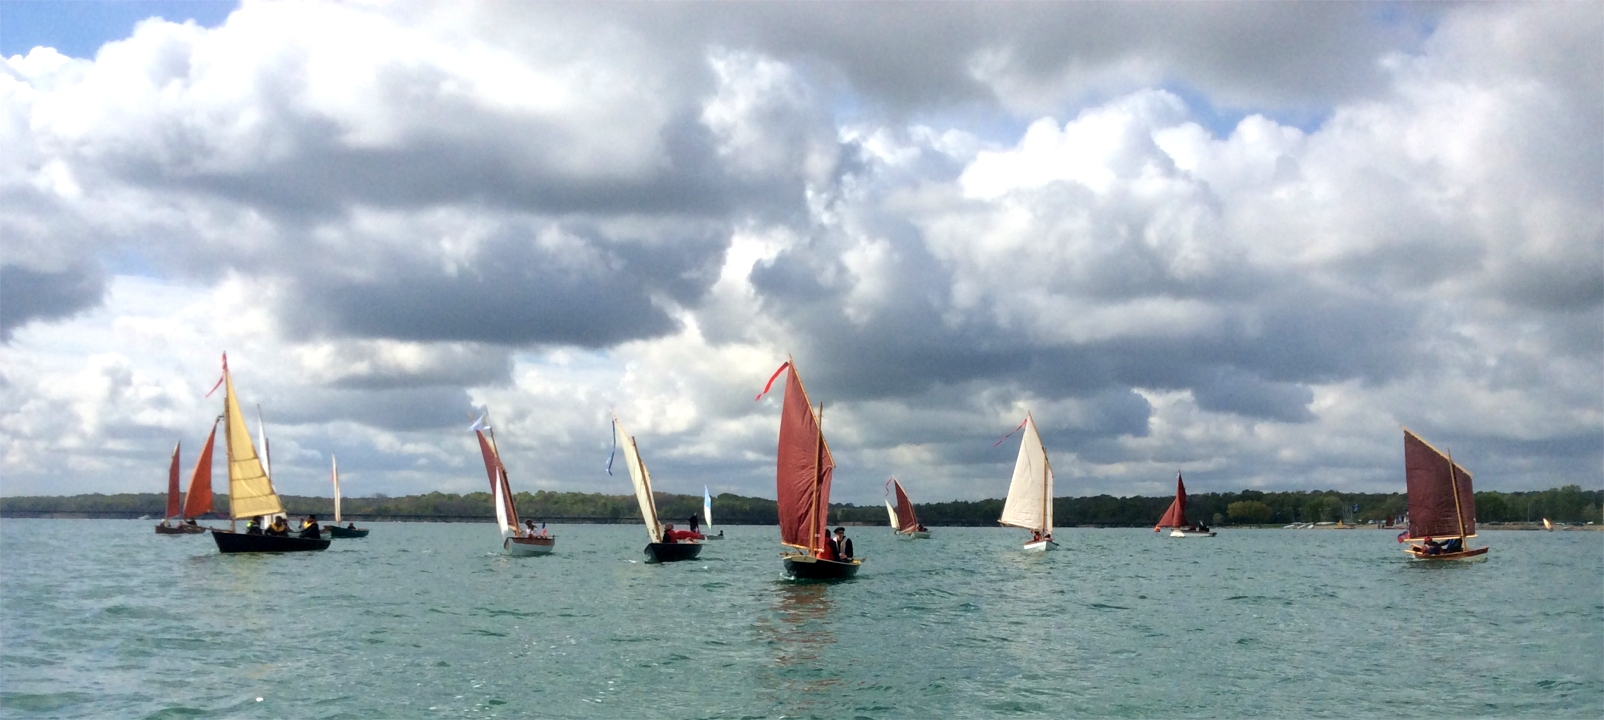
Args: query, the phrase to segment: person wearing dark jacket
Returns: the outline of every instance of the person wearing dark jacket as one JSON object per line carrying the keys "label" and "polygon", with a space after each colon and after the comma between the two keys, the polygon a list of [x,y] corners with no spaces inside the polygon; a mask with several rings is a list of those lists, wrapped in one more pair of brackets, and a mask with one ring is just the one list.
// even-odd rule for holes
{"label": "person wearing dark jacket", "polygon": [[321,529],[316,519],[315,515],[309,515],[303,523],[302,529],[299,534],[300,538],[321,539]]}
{"label": "person wearing dark jacket", "polygon": [[841,562],[847,562],[853,560],[853,547],[851,539],[846,537],[845,531],[845,527],[837,527],[834,532],[834,537],[831,541],[832,548],[834,552],[836,561]]}

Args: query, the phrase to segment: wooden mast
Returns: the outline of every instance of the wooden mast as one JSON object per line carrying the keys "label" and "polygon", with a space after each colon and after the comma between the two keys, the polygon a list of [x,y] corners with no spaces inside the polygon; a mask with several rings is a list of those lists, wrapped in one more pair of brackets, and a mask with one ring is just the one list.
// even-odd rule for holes
{"label": "wooden mast", "polygon": [[1451,487],[1453,494],[1459,531],[1460,545],[1461,550],[1465,549],[1464,542],[1466,538],[1465,527],[1462,508],[1457,486],[1457,475],[1455,471],[1455,465],[1452,458],[1450,449],[1446,454],[1449,464]]}
{"label": "wooden mast", "polygon": [[[230,533],[237,532],[237,518],[234,509],[235,496],[232,479],[234,474],[233,465],[234,461],[232,423],[227,403],[228,393],[231,387],[225,389],[223,418],[225,426],[225,454],[230,477]],[[229,373],[226,363],[226,353],[224,354],[223,380],[227,382]],[[265,532],[266,528],[261,528]]]}
{"label": "wooden mast", "polygon": [[[817,516],[820,502],[820,495],[822,487],[820,468],[820,458],[824,445],[823,441],[822,426],[823,402],[818,407],[816,422],[818,429],[816,445],[814,456],[814,491],[810,509],[810,547],[817,542],[817,546],[809,548],[815,554],[824,547],[824,542],[818,537],[820,520]],[[796,372],[793,364],[792,371]],[[800,386],[800,375],[798,381]],[[826,539],[828,534],[826,530]]]}

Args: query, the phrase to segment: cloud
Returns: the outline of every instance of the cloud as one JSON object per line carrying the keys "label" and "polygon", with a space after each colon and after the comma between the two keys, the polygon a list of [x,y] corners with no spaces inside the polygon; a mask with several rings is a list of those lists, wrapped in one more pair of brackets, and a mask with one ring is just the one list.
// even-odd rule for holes
{"label": "cloud", "polygon": [[285,491],[320,492],[329,451],[352,477],[386,493],[481,487],[466,414],[487,406],[522,488],[626,491],[600,475],[610,409],[626,421],[667,489],[769,493],[778,399],[749,399],[788,354],[804,372],[841,463],[837,499],[872,502],[886,474],[918,480],[920,499],[999,496],[1013,452],[989,444],[1032,411],[1069,494],[1163,492],[1179,467],[1198,491],[1254,486],[1397,490],[1396,426],[1405,424],[1463,450],[1488,488],[1546,487],[1565,477],[1597,485],[1604,390],[1604,117],[1601,13],[1591,6],[1146,5],[796,4],[617,6],[492,3],[403,7],[247,3],[215,29],[149,20],[87,61],[43,49],[7,59],[0,80],[0,219],[6,492],[128,489],[176,436],[195,437],[218,411],[203,395],[227,349],[242,393],[265,410]]}

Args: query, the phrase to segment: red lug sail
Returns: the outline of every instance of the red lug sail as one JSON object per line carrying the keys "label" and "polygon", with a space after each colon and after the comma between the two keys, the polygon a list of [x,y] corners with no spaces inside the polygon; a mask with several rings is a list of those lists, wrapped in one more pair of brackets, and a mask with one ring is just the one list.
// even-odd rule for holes
{"label": "red lug sail", "polygon": [[179,483],[180,444],[176,444],[170,461],[168,496],[164,517],[169,518],[177,517],[180,511]]}
{"label": "red lug sail", "polygon": [[911,501],[898,481],[892,480],[896,500],[895,507],[899,528],[903,532],[912,532],[918,529],[919,525]]}
{"label": "red lug sail", "polygon": [[1184,527],[1188,524],[1185,516],[1186,494],[1183,481],[1181,476],[1178,472],[1176,497],[1159,522],[1154,526],[1155,533],[1162,528]]}
{"label": "red lug sail", "polygon": [[213,427],[201,450],[200,456],[192,472],[188,490],[183,507],[183,518],[192,519],[213,511],[214,505],[212,482],[213,451],[218,423],[214,422]]}
{"label": "red lug sail", "polygon": [[[1475,505],[1471,475],[1443,454],[1410,431],[1404,430],[1404,444],[1409,517],[1409,539],[1422,539],[1426,537],[1459,537],[1462,529],[1465,536],[1475,535]],[[1457,486],[1458,502],[1454,499]]]}
{"label": "red lug sail", "polygon": [[824,547],[830,486],[834,462],[793,363],[788,374],[782,410],[777,455],[776,482],[781,540],[783,544],[815,552]]}

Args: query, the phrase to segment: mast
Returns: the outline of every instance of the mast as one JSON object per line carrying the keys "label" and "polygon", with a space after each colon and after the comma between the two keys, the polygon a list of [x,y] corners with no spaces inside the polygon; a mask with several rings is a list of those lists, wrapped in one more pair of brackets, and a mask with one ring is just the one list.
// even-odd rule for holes
{"label": "mast", "polygon": [[334,495],[334,521],[337,526],[341,521],[341,498],[339,481],[337,469],[337,457],[331,452],[331,477]]}
{"label": "mast", "polygon": [[[818,516],[821,500],[819,496],[822,483],[820,470],[823,441],[822,424],[823,402],[819,404],[815,421],[818,427],[814,460],[813,498],[810,504],[809,537],[810,552],[816,553],[824,547],[819,536],[819,528],[821,521]],[[797,372],[793,363],[792,372]],[[800,377],[798,373],[798,380],[800,385]]]}
{"label": "mast", "polygon": [[1445,454],[1447,455],[1450,484],[1454,499],[1456,515],[1461,545],[1466,537],[1466,533],[1463,512],[1459,495],[1457,476],[1452,458],[1451,449]]}

